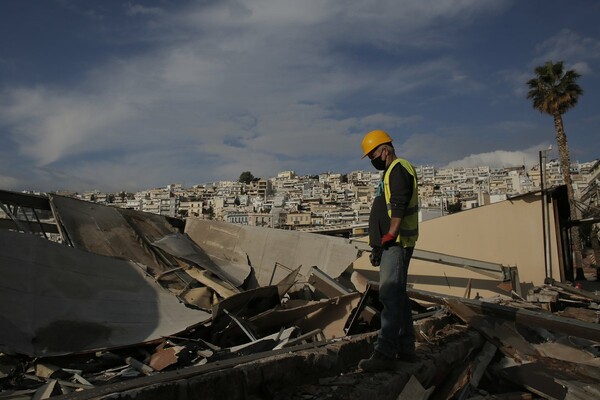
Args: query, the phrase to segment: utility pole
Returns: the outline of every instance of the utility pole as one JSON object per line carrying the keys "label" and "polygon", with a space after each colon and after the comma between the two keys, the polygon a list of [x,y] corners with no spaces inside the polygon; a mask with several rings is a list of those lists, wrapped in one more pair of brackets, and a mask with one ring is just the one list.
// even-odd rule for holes
{"label": "utility pole", "polygon": [[542,224],[543,230],[544,252],[544,260],[547,278],[552,278],[551,242],[550,237],[551,237],[550,224],[550,213],[547,194],[546,181],[546,172],[547,152],[552,150],[551,144],[547,149],[539,151],[540,184],[542,196]]}

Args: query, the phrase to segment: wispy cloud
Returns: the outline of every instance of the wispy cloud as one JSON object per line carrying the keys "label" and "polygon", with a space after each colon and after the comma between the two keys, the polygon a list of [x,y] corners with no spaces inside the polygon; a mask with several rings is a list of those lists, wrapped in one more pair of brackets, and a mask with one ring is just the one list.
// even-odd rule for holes
{"label": "wispy cloud", "polygon": [[159,15],[163,13],[163,9],[156,7],[149,7],[139,4],[132,3],[127,1],[124,5],[126,15],[134,16],[139,15],[147,16],[148,15]]}
{"label": "wispy cloud", "polygon": [[[397,135],[401,153],[412,159],[445,163],[469,153],[485,152],[465,133],[452,132],[452,127],[472,135],[477,128],[430,122],[422,104],[452,102],[460,95],[482,92],[484,84],[475,80],[454,52],[463,45],[458,31],[489,17],[504,13],[512,1],[483,2],[476,0],[408,1],[228,0],[213,2],[186,2],[176,8],[175,3],[129,1],[117,7],[122,19],[139,23],[120,38],[124,30],[111,31],[109,5],[89,7],[106,21],[101,26],[104,40],[99,47],[116,45],[136,48],[130,53],[107,51],[99,63],[86,64],[82,79],[64,84],[52,82],[27,85],[5,85],[0,98],[0,135],[11,143],[12,152],[23,159],[20,169],[36,166],[29,173],[49,188],[57,184],[51,181],[59,176],[63,185],[138,188],[181,180],[191,183],[238,178],[240,171],[250,170],[257,176],[273,175],[280,169],[298,169],[308,171],[365,167],[359,156],[360,137],[370,129],[384,128]],[[556,48],[567,49],[561,40],[547,41],[537,51],[549,54]],[[501,74],[507,82],[518,82],[525,76],[516,69]],[[591,38],[577,54],[596,49]],[[592,68],[588,58],[579,59],[579,68]],[[569,34],[571,43],[578,38]]]}
{"label": "wispy cloud", "polygon": [[567,29],[563,29],[555,35],[544,41],[537,46],[535,50],[538,55],[533,61],[533,65],[543,64],[547,61],[566,61],[567,67],[571,68],[577,66],[580,68],[580,72],[589,72],[589,67],[585,62],[592,59],[596,59],[600,58],[600,41],[596,38],[586,37],[576,32]]}
{"label": "wispy cloud", "polygon": [[539,151],[542,149],[548,149],[549,143],[541,143],[523,150],[511,151],[500,150],[470,155],[461,159],[450,162],[445,167],[449,168],[458,167],[465,167],[488,166],[496,168],[500,168],[520,166],[525,166],[529,168],[539,163]]}

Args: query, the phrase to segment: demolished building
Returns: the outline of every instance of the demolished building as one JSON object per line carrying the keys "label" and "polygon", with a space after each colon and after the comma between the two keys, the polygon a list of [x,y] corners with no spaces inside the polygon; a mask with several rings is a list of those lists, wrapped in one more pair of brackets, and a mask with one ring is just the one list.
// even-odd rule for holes
{"label": "demolished building", "polygon": [[[237,225],[198,219],[183,220],[95,204],[57,195],[39,196],[0,191],[0,206],[7,218],[0,219],[0,398],[104,398],[115,397],[158,398],[189,398],[191,391],[203,390],[201,398],[395,398],[410,388],[424,387],[451,397],[476,393],[482,373],[492,364],[516,392],[547,397],[598,391],[598,343],[598,296],[559,285],[573,277],[565,226],[564,193],[557,189],[546,200],[551,206],[543,228],[539,227],[540,194],[531,194],[421,224],[421,239],[408,275],[422,361],[391,374],[394,389],[366,388],[364,375],[354,372],[359,358],[368,356],[378,322],[377,271],[368,266],[364,242],[307,233]],[[556,367],[558,377],[544,387],[516,377],[526,370],[544,371]],[[563,316],[550,313],[563,301],[579,311]],[[586,371],[570,368],[585,358]],[[541,336],[549,344],[542,350],[536,347]],[[536,321],[536,326],[524,334],[527,321]],[[480,300],[501,294],[494,304]],[[545,286],[546,278],[556,279],[556,285]],[[493,227],[482,234],[481,223]],[[517,302],[529,296],[534,302]],[[293,397],[305,390],[304,397]]]}

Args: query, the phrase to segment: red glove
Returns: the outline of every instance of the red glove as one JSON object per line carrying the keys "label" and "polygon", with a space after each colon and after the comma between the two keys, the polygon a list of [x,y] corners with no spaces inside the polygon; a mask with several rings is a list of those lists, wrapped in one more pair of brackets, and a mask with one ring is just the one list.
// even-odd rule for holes
{"label": "red glove", "polygon": [[381,246],[384,247],[385,247],[394,243],[395,243],[397,236],[398,235],[394,235],[387,233],[382,237],[381,242]]}

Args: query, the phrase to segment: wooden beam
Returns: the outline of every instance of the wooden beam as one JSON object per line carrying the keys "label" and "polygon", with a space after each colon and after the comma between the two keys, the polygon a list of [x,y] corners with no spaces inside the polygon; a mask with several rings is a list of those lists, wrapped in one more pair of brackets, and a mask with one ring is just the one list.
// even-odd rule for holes
{"label": "wooden beam", "polygon": [[408,293],[409,297],[418,299],[438,304],[448,304],[448,300],[454,300],[459,302],[468,307],[476,313],[484,315],[489,315],[518,323],[526,326],[531,325],[535,325],[549,330],[595,341],[600,337],[600,325],[574,319],[557,316],[547,312],[524,309],[474,300],[465,299],[454,296],[444,296],[434,293],[409,288]]}

